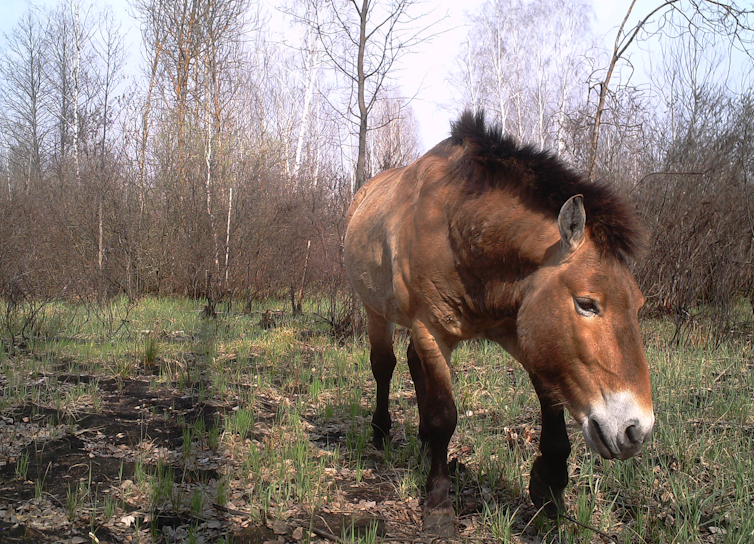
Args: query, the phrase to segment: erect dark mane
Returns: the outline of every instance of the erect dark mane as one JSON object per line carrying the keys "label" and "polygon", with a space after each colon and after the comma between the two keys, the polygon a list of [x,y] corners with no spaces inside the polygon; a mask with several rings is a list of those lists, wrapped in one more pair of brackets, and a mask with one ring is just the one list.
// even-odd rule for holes
{"label": "erect dark mane", "polygon": [[602,252],[622,259],[635,257],[643,243],[643,233],[632,207],[611,187],[602,183],[592,183],[567,167],[552,154],[529,145],[522,146],[513,138],[504,134],[500,125],[486,126],[483,110],[476,113],[466,110],[457,121],[451,124],[451,138],[445,141],[454,146],[467,145],[467,150],[455,164],[456,172],[466,180],[479,188],[490,187],[505,187],[521,191],[527,200],[553,213],[556,218],[564,202],[577,193],[583,195],[587,221],[587,229],[597,246]]}

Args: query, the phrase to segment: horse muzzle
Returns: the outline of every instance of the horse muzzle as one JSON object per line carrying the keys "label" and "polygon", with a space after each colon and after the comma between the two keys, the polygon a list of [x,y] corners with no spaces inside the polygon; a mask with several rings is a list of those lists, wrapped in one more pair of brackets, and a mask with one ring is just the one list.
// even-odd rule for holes
{"label": "horse muzzle", "polygon": [[596,405],[592,406],[590,413],[582,420],[582,429],[586,442],[590,449],[607,459],[616,459],[625,460],[635,455],[641,450],[642,446],[651,436],[654,423],[654,415],[652,409],[647,410],[644,406],[640,405],[632,394],[625,392],[616,394],[606,395],[603,401]]}

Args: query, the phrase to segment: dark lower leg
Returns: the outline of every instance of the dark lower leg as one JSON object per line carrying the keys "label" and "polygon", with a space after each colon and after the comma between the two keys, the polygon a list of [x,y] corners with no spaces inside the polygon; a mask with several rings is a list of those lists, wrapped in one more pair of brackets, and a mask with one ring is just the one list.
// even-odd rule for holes
{"label": "dark lower leg", "polygon": [[453,510],[449,499],[450,479],[447,458],[448,445],[456,426],[457,420],[457,411],[452,397],[446,397],[425,407],[423,418],[424,429],[428,437],[427,442],[431,455],[431,464],[427,482],[427,500],[425,506],[425,512],[439,511],[444,513],[448,512],[452,514]]}
{"label": "dark lower leg", "polygon": [[391,418],[389,412],[389,400],[390,384],[396,363],[396,359],[393,352],[378,351],[373,348],[370,355],[372,370],[376,384],[376,404],[372,419],[373,437],[373,443],[375,447],[382,448],[389,439],[391,426]]}
{"label": "dark lower leg", "polygon": [[366,308],[367,312],[367,331],[371,347],[370,354],[371,369],[376,382],[376,404],[372,419],[373,435],[373,444],[378,448],[382,448],[389,437],[391,425],[391,420],[388,407],[389,401],[390,384],[396,363],[393,347],[393,326],[382,316]]}
{"label": "dark lower leg", "polygon": [[420,435],[429,447],[431,458],[431,464],[427,482],[427,496],[424,508],[424,529],[441,537],[453,536],[454,530],[454,511],[449,498],[450,480],[447,459],[448,445],[456,427],[457,413],[453,397],[450,367],[450,359],[452,347],[424,323],[417,321],[412,328],[412,345],[409,349],[409,363],[415,384],[420,412]]}
{"label": "dark lower leg", "polygon": [[407,352],[407,358],[410,371],[415,388],[417,400],[417,404],[419,413],[419,435],[423,444],[427,445],[429,437],[427,430],[423,428],[422,415],[425,406],[426,392],[426,384],[425,377],[420,358],[417,353],[412,339],[409,344]]}
{"label": "dark lower leg", "polygon": [[541,454],[535,461],[532,467],[529,491],[533,502],[538,509],[543,507],[548,517],[556,517],[559,510],[564,510],[564,491],[568,483],[567,459],[570,454],[570,442],[567,434],[563,407],[552,402],[546,394],[535,383],[542,410],[542,429],[540,441],[540,450]]}

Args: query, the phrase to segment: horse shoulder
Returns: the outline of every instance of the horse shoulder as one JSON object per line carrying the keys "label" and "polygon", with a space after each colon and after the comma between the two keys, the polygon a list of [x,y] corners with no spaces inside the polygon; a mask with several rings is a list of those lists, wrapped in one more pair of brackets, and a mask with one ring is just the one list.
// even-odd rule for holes
{"label": "horse shoulder", "polygon": [[414,219],[414,229],[410,255],[411,280],[409,290],[413,297],[416,316],[430,323],[448,339],[451,344],[475,334],[475,326],[463,312],[463,302],[466,295],[465,287],[457,269],[457,260],[450,240],[447,207],[459,197],[453,186],[448,187],[440,186],[423,190],[418,198]]}

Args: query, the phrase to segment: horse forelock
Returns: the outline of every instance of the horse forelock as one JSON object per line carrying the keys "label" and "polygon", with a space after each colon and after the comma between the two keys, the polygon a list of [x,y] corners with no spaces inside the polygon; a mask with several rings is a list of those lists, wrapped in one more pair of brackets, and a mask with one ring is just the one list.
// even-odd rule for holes
{"label": "horse forelock", "polygon": [[[587,230],[602,254],[615,257],[623,261],[636,258],[644,247],[645,234],[631,205],[612,187],[602,182],[591,182],[566,166],[550,152],[537,149],[531,145],[522,145],[514,138],[505,134],[499,125],[486,125],[483,111],[472,112],[468,109],[451,126],[451,137],[433,151],[457,157],[451,167],[456,178],[469,185],[469,190],[476,193],[497,187],[516,191],[533,205],[545,209],[556,218],[563,204],[573,195],[582,194],[587,218]],[[454,151],[459,147],[464,148],[463,154]]]}

